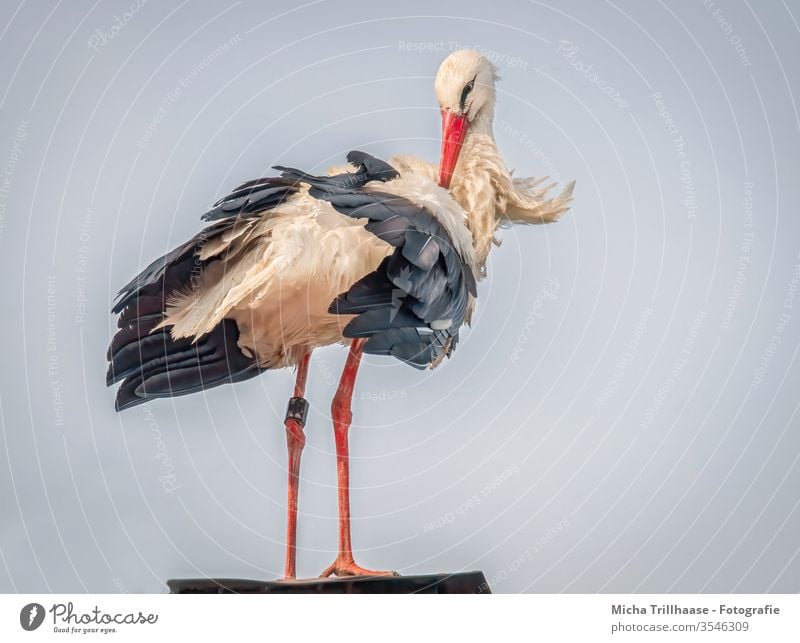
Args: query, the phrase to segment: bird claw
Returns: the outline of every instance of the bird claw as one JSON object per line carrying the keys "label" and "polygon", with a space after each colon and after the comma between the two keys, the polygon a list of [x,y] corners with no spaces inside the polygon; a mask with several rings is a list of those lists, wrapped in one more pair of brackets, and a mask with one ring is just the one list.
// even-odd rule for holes
{"label": "bird claw", "polygon": [[363,568],[358,565],[351,559],[349,560],[339,558],[320,574],[320,578],[329,577],[335,575],[336,577],[359,576],[400,576],[396,571],[376,571]]}

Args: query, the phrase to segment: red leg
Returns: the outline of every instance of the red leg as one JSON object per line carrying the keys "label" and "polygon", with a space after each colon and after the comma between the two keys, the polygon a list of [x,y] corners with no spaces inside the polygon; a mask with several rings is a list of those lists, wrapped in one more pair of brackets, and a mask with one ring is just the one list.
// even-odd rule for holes
{"label": "red leg", "polygon": [[304,424],[308,405],[304,398],[310,358],[310,352],[302,358],[298,365],[293,398],[290,401],[285,422],[288,452],[288,487],[287,510],[287,529],[286,546],[285,579],[294,579],[296,575],[296,543],[299,475],[301,455],[305,444]]}
{"label": "red leg", "polygon": [[355,382],[362,354],[365,340],[357,339],[352,342],[338,388],[331,407],[337,458],[339,529],[338,554],[336,560],[320,575],[324,577],[333,575],[340,576],[367,575],[395,575],[395,572],[373,571],[360,567],[355,563],[352,551],[350,524],[349,481],[349,457],[348,434],[352,419],[351,405]]}

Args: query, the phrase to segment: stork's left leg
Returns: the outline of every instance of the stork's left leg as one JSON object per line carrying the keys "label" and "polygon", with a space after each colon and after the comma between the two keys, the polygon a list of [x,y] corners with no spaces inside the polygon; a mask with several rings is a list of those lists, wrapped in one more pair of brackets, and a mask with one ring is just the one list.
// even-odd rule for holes
{"label": "stork's left leg", "polygon": [[310,356],[310,352],[303,357],[298,365],[294,391],[294,395],[289,402],[285,423],[288,453],[288,480],[286,553],[284,578],[293,580],[296,576],[296,543],[299,477],[301,455],[305,444],[304,426],[308,407],[308,402],[304,399]]}
{"label": "stork's left leg", "polygon": [[355,381],[362,354],[365,340],[357,339],[352,342],[338,388],[331,407],[337,457],[338,497],[339,513],[339,550],[336,560],[320,576],[325,577],[333,575],[340,576],[371,575],[397,575],[394,571],[374,571],[363,568],[355,563],[352,551],[350,528],[349,481],[349,455],[348,434],[352,419],[351,405]]}

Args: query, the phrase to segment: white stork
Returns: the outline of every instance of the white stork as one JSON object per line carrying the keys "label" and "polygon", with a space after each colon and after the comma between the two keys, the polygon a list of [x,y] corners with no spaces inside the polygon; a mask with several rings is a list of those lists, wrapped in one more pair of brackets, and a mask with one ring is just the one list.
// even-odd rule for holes
{"label": "white stork", "polygon": [[338,557],[321,575],[381,574],[358,566],[353,559],[350,531],[348,434],[354,383],[362,353],[390,355],[418,368],[434,367],[455,348],[460,326],[468,321],[497,227],[504,223],[550,223],[570,207],[572,184],[552,199],[542,180],[512,178],[497,148],[492,132],[496,71],[490,61],[474,51],[465,50],[448,55],[435,76],[435,93],[442,112],[442,146],[439,166],[408,156],[396,156],[386,163],[359,151],[348,154],[349,167],[318,177],[280,166],[281,175],[247,182],[219,201],[203,218],[211,224],[178,248],[152,263],[121,290],[114,308],[120,326],[109,347],[108,385],[121,381],[116,398],[117,411],[157,398],[182,395],[250,378],[272,368],[297,367],[296,382],[285,420],[288,449],[288,509],[285,578],[295,578],[298,481],[308,402],[303,398],[311,352],[317,347],[350,341],[349,353],[331,409],[337,455],[339,520]]}

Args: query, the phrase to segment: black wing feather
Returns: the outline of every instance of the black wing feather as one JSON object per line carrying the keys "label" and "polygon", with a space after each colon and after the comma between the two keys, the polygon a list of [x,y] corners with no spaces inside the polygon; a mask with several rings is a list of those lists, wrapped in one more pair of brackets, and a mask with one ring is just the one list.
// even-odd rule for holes
{"label": "black wing feather", "polygon": [[246,182],[234,190],[231,194],[224,197],[214,204],[214,207],[202,216],[203,221],[215,221],[233,216],[254,215],[275,207],[297,192],[298,190],[296,182],[279,177],[267,177]]}

